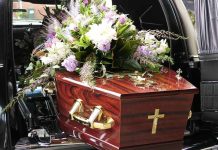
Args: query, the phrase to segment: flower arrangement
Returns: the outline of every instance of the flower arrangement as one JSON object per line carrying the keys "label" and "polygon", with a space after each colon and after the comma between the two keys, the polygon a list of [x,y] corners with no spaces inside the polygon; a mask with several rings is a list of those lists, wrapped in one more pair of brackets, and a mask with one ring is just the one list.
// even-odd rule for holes
{"label": "flower arrangement", "polygon": [[161,68],[163,63],[168,62],[173,63],[172,58],[168,56],[170,50],[166,39],[161,39],[161,37],[179,36],[175,34],[168,32],[152,31],[148,30],[138,31],[134,25],[132,20],[125,14],[119,13],[110,0],[71,0],[68,9],[64,7],[59,16],[49,18],[44,30],[42,34],[45,38],[45,42],[33,51],[31,62],[26,70],[27,70],[27,74],[22,81],[24,87],[9,105],[6,109],[10,107],[17,101],[23,97],[26,89],[35,89],[37,86],[48,87],[52,85],[51,83],[57,69],[65,69],[70,72],[77,72],[80,76],[82,81],[90,85],[90,86],[94,85],[94,77],[105,77],[107,73],[122,72],[132,72],[136,71],[141,72],[158,72]]}

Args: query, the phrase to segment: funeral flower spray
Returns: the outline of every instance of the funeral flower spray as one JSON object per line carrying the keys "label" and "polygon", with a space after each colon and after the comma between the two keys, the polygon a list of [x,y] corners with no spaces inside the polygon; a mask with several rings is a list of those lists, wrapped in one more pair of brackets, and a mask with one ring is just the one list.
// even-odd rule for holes
{"label": "funeral flower spray", "polygon": [[[106,77],[108,72],[113,73],[132,72],[136,71],[141,72],[157,72],[162,68],[162,63],[167,62],[173,63],[169,55],[170,49],[165,39],[161,39],[160,32],[147,30],[141,31],[137,30],[132,20],[128,18],[128,14],[124,14],[117,11],[116,6],[112,5],[112,0],[71,0],[70,3],[59,11],[59,15],[53,15],[47,18],[45,27],[42,31],[42,36],[44,36],[44,42],[39,47],[33,51],[31,62],[27,70],[26,76],[21,81],[23,89],[19,91],[17,97],[7,106],[5,110],[9,108],[18,100],[23,98],[26,89],[31,89],[33,90],[38,86],[49,88],[50,83],[53,82],[54,75],[57,70],[66,70],[70,72],[76,72],[81,76],[81,80],[89,85],[91,83],[93,87],[95,77]],[[170,35],[168,32],[161,34],[165,36]]]}

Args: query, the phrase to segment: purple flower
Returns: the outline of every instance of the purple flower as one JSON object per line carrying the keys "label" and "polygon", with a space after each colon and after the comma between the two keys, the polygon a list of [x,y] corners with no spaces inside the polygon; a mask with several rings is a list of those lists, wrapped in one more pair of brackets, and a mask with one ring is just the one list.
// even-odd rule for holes
{"label": "purple flower", "polygon": [[104,20],[109,23],[113,23],[112,24],[116,21],[118,17],[117,13],[113,11],[110,11],[105,14],[105,18],[102,20]]}
{"label": "purple flower", "polygon": [[71,55],[63,61],[61,65],[65,67],[67,71],[72,72],[74,72],[76,69],[78,65],[78,61],[77,61],[75,56],[73,55]]}
{"label": "purple flower", "polygon": [[44,43],[45,47],[45,48],[49,48],[53,45],[52,44],[51,40],[48,40]]}
{"label": "purple flower", "polygon": [[106,12],[107,11],[110,9],[104,5],[103,4],[100,8],[101,10]]}
{"label": "purple flower", "polygon": [[123,14],[119,16],[119,20],[118,20],[120,24],[125,24],[127,19],[126,15]]}
{"label": "purple flower", "polygon": [[151,50],[149,50],[147,46],[138,46],[138,47],[134,55],[134,58],[147,57],[151,56],[153,54]]}
{"label": "purple flower", "polygon": [[142,56],[148,56],[152,55],[152,51],[147,48],[149,47],[145,46],[139,46],[137,50]]}
{"label": "purple flower", "polygon": [[45,44],[45,48],[51,48],[53,44],[54,44],[59,41],[56,37],[52,37],[54,38],[50,38],[45,42],[44,46]]}
{"label": "purple flower", "polygon": [[53,39],[55,37],[56,33],[54,32],[50,32],[52,33],[48,33],[47,38],[48,39]]}
{"label": "purple flower", "polygon": [[110,50],[111,46],[110,42],[103,42],[99,43],[97,47],[100,51],[107,52]]}
{"label": "purple flower", "polygon": [[89,4],[89,0],[83,0],[83,2],[86,6],[87,5]]}

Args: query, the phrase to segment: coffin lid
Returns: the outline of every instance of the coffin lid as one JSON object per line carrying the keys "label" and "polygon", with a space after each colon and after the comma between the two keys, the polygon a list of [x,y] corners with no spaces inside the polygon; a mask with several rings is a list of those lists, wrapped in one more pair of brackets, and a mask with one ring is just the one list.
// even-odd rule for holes
{"label": "coffin lid", "polygon": [[149,96],[156,95],[160,95],[185,94],[189,94],[193,93],[194,94],[198,92],[197,88],[183,78],[182,77],[179,81],[176,77],[177,74],[173,71],[169,69],[168,69],[163,73],[157,73],[153,75],[153,77],[146,79],[155,83],[152,86],[148,87],[143,86],[145,87],[136,86],[132,80],[127,76],[123,78],[113,77],[115,78],[107,79],[96,79],[96,84],[93,88],[84,83],[80,81],[78,74],[64,71],[60,71],[56,73],[56,81],[61,81],[69,84],[73,84],[77,86],[81,86],[108,96],[118,98],[120,99],[125,98],[142,97],[146,95],[151,95]]}

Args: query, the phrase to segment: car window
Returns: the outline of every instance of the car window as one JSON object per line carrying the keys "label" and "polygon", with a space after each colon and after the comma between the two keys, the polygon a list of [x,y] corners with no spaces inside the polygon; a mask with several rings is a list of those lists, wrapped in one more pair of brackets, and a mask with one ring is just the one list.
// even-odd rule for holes
{"label": "car window", "polygon": [[29,24],[36,25],[41,25],[43,19],[46,14],[45,8],[48,7],[51,11],[55,8],[55,4],[53,5],[41,4],[37,4],[29,2],[27,2],[20,0],[13,0],[13,25],[31,25]]}

